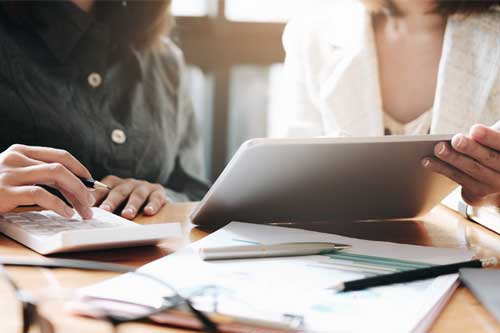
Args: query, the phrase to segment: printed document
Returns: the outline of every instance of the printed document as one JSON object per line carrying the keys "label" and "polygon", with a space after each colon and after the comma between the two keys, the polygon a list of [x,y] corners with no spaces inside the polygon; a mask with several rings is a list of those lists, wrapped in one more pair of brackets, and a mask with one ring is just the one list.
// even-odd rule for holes
{"label": "printed document", "polygon": [[[436,248],[357,239],[322,233],[282,227],[234,222],[180,251],[143,266],[139,270],[159,278],[173,286],[185,297],[190,297],[195,305],[202,310],[240,317],[284,323],[297,323],[304,332],[422,332],[426,330],[457,284],[457,274],[417,282],[380,287],[361,291],[336,294],[327,288],[344,281],[422,266],[470,260],[473,253],[465,249]],[[286,242],[332,242],[353,245],[349,250],[335,254],[290,257],[210,261],[201,261],[197,251],[201,247],[282,243]],[[86,295],[157,307],[162,303],[162,297],[170,295],[168,289],[131,274],[126,274],[80,290]]]}

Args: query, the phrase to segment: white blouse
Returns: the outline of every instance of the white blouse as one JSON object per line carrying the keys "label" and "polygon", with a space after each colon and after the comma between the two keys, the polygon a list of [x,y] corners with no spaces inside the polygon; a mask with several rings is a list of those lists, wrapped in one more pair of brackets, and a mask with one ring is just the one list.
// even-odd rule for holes
{"label": "white blouse", "polygon": [[371,16],[364,6],[354,1],[344,9],[325,10],[315,16],[299,17],[290,21],[286,28],[283,38],[286,55],[282,89],[284,97],[280,109],[280,119],[272,123],[270,129],[274,136],[304,137],[348,135],[353,136],[382,136],[387,125],[396,133],[411,134],[420,133],[443,134],[466,133],[472,125],[479,123],[490,126],[500,120],[500,11],[494,10],[483,14],[464,17],[452,16],[448,18],[439,68],[433,110],[407,125],[393,123],[384,113],[380,87],[376,48]]}

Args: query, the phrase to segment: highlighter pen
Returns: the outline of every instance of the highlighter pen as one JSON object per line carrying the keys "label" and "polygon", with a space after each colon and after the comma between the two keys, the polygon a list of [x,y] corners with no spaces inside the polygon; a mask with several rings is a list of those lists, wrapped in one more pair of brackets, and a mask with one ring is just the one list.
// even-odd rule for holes
{"label": "highlighter pen", "polygon": [[276,257],[299,256],[314,255],[332,253],[352,247],[350,245],[325,242],[297,242],[293,243],[281,243],[265,245],[253,245],[235,246],[219,247],[199,248],[199,254],[202,259],[206,261],[211,260],[234,259],[259,258]]}

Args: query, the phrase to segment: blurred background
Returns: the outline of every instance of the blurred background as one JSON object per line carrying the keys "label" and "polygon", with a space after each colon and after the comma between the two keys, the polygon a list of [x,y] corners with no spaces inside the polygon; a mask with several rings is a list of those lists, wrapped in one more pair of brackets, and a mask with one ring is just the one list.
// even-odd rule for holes
{"label": "blurred background", "polygon": [[173,0],[172,11],[176,19],[176,28],[172,38],[184,51],[189,68],[191,94],[203,137],[208,179],[215,180],[242,142],[250,138],[273,136],[284,114],[279,108],[281,76],[284,53],[282,45],[282,35],[286,22],[295,16],[326,10],[331,10],[332,6],[343,6],[354,0]]}

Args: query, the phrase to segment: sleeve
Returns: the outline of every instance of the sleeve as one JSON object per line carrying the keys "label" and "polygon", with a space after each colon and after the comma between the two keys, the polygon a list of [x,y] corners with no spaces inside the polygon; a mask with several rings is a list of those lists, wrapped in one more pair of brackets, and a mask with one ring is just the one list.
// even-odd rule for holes
{"label": "sleeve", "polygon": [[167,196],[172,202],[189,201],[200,201],[209,189],[209,182],[206,180],[201,137],[197,124],[195,115],[188,89],[187,70],[181,53],[178,58],[179,60],[179,73],[180,77],[177,97],[178,115],[178,132],[180,137],[177,155],[174,168],[166,185],[166,190]]}
{"label": "sleeve", "polygon": [[279,115],[274,119],[271,129],[272,136],[299,137],[311,137],[324,135],[322,119],[316,95],[318,93],[314,87],[310,70],[310,66],[307,66],[306,55],[308,45],[307,41],[308,39],[307,32],[303,31],[301,22],[292,21],[286,26],[283,38],[283,43],[286,54],[284,66],[283,80]]}

